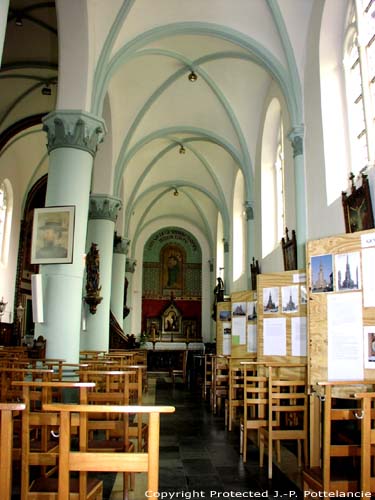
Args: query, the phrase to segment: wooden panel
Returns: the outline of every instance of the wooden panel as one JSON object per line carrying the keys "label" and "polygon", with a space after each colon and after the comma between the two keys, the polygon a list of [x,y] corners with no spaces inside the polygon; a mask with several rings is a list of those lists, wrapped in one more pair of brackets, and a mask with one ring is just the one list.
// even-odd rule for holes
{"label": "wooden panel", "polygon": [[[295,270],[277,273],[263,274],[258,275],[257,284],[257,295],[258,299],[257,312],[257,322],[258,326],[257,331],[257,349],[258,353],[257,360],[263,362],[268,362],[284,364],[304,364],[308,361],[306,356],[292,356],[291,322],[293,317],[306,317],[307,313],[307,305],[301,302],[301,286],[306,287],[306,284],[304,280],[305,270]],[[264,355],[264,318],[286,318],[286,355]],[[282,307],[282,298],[281,291],[282,287],[292,286],[293,285],[298,286],[298,310],[295,312],[283,312]],[[268,313],[264,313],[263,296],[265,288],[278,288],[279,305],[278,312]]]}
{"label": "wooden panel", "polygon": [[[311,262],[311,257],[330,254],[334,255],[355,252],[359,252],[362,259],[361,246],[361,235],[374,234],[375,230],[370,230],[333,236],[308,242],[306,254],[307,266],[308,306],[308,321],[309,343],[308,363],[309,383],[316,388],[316,384],[320,381],[324,381],[328,379],[328,335],[327,312],[327,296],[337,292],[319,293],[312,293]],[[375,307],[363,308],[363,326],[371,326],[375,325]],[[364,379],[369,380],[375,380],[375,370],[364,369]]]}

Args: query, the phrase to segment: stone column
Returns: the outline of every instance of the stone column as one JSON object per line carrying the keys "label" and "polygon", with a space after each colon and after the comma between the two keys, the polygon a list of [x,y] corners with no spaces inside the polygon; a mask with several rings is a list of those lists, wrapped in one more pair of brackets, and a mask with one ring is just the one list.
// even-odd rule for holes
{"label": "stone column", "polygon": [[123,328],[123,318],[124,296],[126,257],[130,240],[119,237],[117,241],[114,241],[113,255],[112,274],[111,295],[110,308],[120,326]]}
{"label": "stone column", "polygon": [[9,5],[9,0],[0,0],[0,68],[1,66],[2,56],[6,30]]}
{"label": "stone column", "polygon": [[77,363],[79,359],[81,320],[82,292],[89,198],[93,160],[96,152],[98,143],[102,141],[105,131],[105,126],[103,120],[82,111],[67,110],[51,112],[43,121],[48,138],[49,166],[46,199],[46,207],[57,206],[75,206],[73,253],[73,263],[41,265],[39,270],[42,275],[44,322],[36,325],[36,337],[42,335],[47,339],[46,354],[48,358],[61,358],[71,363]]}
{"label": "stone column", "polygon": [[124,329],[125,333],[132,333],[136,335],[141,332],[132,332],[131,329],[132,313],[131,315],[132,307],[131,308],[132,300],[132,290],[133,282],[131,274],[134,274],[136,265],[138,260],[131,258],[126,258],[126,276],[128,280],[127,305],[130,310],[130,314],[125,318],[124,325]]}
{"label": "stone column", "polygon": [[109,325],[112,271],[114,228],[118,213],[121,207],[121,200],[112,196],[100,194],[95,194],[90,197],[89,221],[87,235],[87,251],[89,251],[92,243],[96,243],[99,251],[100,264],[99,262],[100,284],[101,288],[100,293],[102,300],[98,306],[95,314],[91,314],[88,310],[86,313],[86,331],[82,333],[82,348],[86,350],[98,350],[109,351]]}
{"label": "stone column", "polygon": [[296,204],[295,208],[296,214],[296,227],[297,249],[297,258],[298,268],[304,269],[306,265],[305,260],[305,247],[307,236],[306,188],[306,181],[304,164],[303,143],[303,134],[304,128],[301,126],[292,129],[288,136],[288,137],[291,142],[293,150],[295,177],[295,196]]}

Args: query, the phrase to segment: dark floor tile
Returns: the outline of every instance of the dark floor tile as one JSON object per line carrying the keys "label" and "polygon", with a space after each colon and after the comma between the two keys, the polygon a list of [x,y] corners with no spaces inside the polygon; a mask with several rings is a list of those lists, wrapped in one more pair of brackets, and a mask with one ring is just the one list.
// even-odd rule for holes
{"label": "dark floor tile", "polygon": [[215,474],[216,470],[212,463],[210,459],[203,459],[197,458],[199,459],[183,459],[182,461],[185,471],[187,475],[198,475]]}

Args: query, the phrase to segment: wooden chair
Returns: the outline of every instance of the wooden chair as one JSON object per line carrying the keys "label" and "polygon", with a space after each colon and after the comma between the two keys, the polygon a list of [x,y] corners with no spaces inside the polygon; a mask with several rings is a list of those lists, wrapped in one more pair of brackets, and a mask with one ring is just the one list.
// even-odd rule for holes
{"label": "wooden chair", "polygon": [[175,388],[176,379],[178,378],[182,379],[182,382],[185,386],[187,382],[187,370],[188,354],[188,350],[184,350],[186,351],[181,352],[179,356],[179,366],[177,367],[172,367],[170,371],[170,375],[172,379],[173,388],[174,386]]}
{"label": "wooden chair", "polygon": [[212,381],[211,402],[211,407],[213,414],[220,414],[222,406],[222,401],[227,399],[229,390],[229,365],[228,356],[216,355],[213,358],[213,377]]}
{"label": "wooden chair", "polygon": [[247,460],[247,446],[249,435],[249,431],[255,430],[257,434],[256,441],[259,446],[259,439],[260,429],[266,427],[268,422],[268,380],[265,365],[260,365],[256,363],[252,364],[245,363],[244,368],[244,402],[243,425],[242,448],[242,456],[244,464]]}
{"label": "wooden chair", "polygon": [[25,409],[25,403],[0,403],[1,424],[0,431],[0,486],[1,498],[5,500],[10,500],[12,492],[12,460],[13,438],[13,413],[21,411]]}
{"label": "wooden chair", "polygon": [[375,416],[375,392],[363,392],[361,393],[355,393],[355,398],[359,399],[361,403],[361,407],[360,411],[355,412],[355,417],[360,420],[361,430],[361,462],[360,485],[359,491],[375,493],[375,475],[372,462],[373,460],[375,440],[374,424]]}
{"label": "wooden chair", "polygon": [[[143,424],[141,417],[137,416],[137,423],[130,422],[128,413],[119,413],[112,415],[107,411],[99,411],[90,413],[87,418],[87,427],[89,434],[87,445],[87,451],[125,452],[129,453],[135,451],[135,446],[132,437],[137,441],[137,445],[142,448]],[[85,394],[86,399],[81,402],[98,407],[111,406],[115,405],[128,406],[130,402],[131,393],[142,391],[139,387],[139,379],[131,384],[131,377],[138,374],[135,368],[130,370],[84,370],[78,372],[81,380],[94,382],[96,386]],[[134,489],[134,476],[125,471],[123,479],[123,488],[124,498],[128,496],[128,491]]]}
{"label": "wooden chair", "polygon": [[[176,408],[167,406],[107,406],[46,404],[43,408],[47,411],[59,411],[61,415],[60,440],[59,470],[58,485],[58,500],[69,500],[69,490],[67,485],[69,484],[70,471],[77,471],[81,472],[88,471],[117,472],[129,473],[140,472],[148,472],[147,492],[152,497],[158,495],[159,455],[159,441],[160,413],[173,413]],[[71,451],[71,418],[74,413],[78,413],[80,417],[80,430],[84,429],[87,414],[98,411],[124,415],[144,413],[149,415],[148,440],[148,453],[89,452],[86,445],[87,433],[80,432],[79,451]]]}
{"label": "wooden chair", "polygon": [[284,271],[293,270],[298,270],[297,259],[297,246],[296,235],[295,230],[292,230],[292,238],[289,238],[289,232],[288,228],[285,228],[285,234],[286,232],[285,238],[283,237],[281,241],[284,265]]}
{"label": "wooden chair", "polygon": [[236,416],[237,416],[239,412],[243,411],[244,399],[244,370],[242,366],[234,366],[234,363],[238,363],[236,360],[230,359],[229,364],[229,380],[228,399],[228,403],[227,426],[229,431],[231,431],[236,420]]}
{"label": "wooden chair", "polygon": [[210,397],[210,393],[212,386],[212,379],[213,355],[211,354],[205,354],[204,369],[204,376],[202,388],[202,397],[205,401],[209,395]]}
{"label": "wooden chair", "polygon": [[[44,499],[53,500],[58,498],[58,482],[55,476],[57,469],[60,446],[57,436],[60,424],[60,414],[56,412],[48,412],[42,411],[42,406],[51,401],[52,396],[56,391],[77,390],[81,393],[79,400],[88,388],[93,387],[93,383],[65,382],[16,381],[12,384],[22,388],[25,409],[22,413],[22,461],[21,494],[22,500],[39,500]],[[101,500],[103,491],[102,482],[95,478],[90,478],[83,489],[82,477],[68,482],[67,487],[70,492],[70,499],[89,500]],[[73,423],[75,428],[79,426],[79,421],[76,417]],[[37,469],[40,474],[35,474]],[[53,436],[54,430],[57,434]]]}
{"label": "wooden chair", "polygon": [[302,466],[302,447],[303,445],[304,463],[307,464],[308,460],[307,446],[308,428],[308,420],[307,387],[306,376],[282,378],[275,375],[277,371],[276,367],[268,366],[268,418],[267,427],[260,427],[260,466],[263,467],[265,445],[268,449],[268,478],[272,479],[273,451],[273,443],[276,442],[277,462],[281,461],[280,441],[285,440],[289,441],[293,440],[297,441],[298,449],[298,466]]}
{"label": "wooden chair", "polygon": [[[327,381],[318,383],[318,390],[323,391],[319,396],[321,403],[320,413],[322,420],[322,433],[321,446],[322,450],[321,467],[306,468],[302,475],[304,491],[333,492],[337,490],[344,492],[354,492],[361,491],[359,467],[359,459],[368,447],[368,443],[361,451],[360,422],[364,424],[363,420],[358,420],[357,416],[361,414],[360,401],[363,395],[358,392],[358,400],[353,398],[355,390],[367,388],[370,392],[374,390],[374,385],[372,381]],[[368,425],[362,438],[367,441]],[[363,398],[363,405],[368,405],[367,398]],[[371,458],[371,454],[366,458],[364,463]],[[366,410],[365,419],[369,416]]]}

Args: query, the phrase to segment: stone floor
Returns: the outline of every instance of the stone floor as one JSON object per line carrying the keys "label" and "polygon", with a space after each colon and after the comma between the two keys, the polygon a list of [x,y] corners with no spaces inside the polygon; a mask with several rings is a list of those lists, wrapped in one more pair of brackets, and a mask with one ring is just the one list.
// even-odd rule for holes
{"label": "stone floor", "polygon": [[[178,383],[174,389],[168,379],[160,377],[154,381],[151,378],[147,403],[154,401],[158,404],[174,405],[176,409],[176,413],[162,415],[160,431],[160,462],[159,489],[161,497],[167,500],[201,498],[207,499],[224,498],[304,498],[300,490],[300,472],[296,467],[295,455],[283,449],[283,462],[290,479],[274,465],[273,480],[268,480],[265,468],[260,469],[258,463],[258,448],[250,443],[247,463],[243,464],[239,449],[239,428],[229,432],[225,429],[223,416],[213,416],[206,402],[202,400],[198,391],[188,390]],[[130,494],[130,499],[145,498],[146,479],[139,474],[136,478],[136,490]],[[118,500],[122,498],[120,477],[113,489],[110,500]]]}

